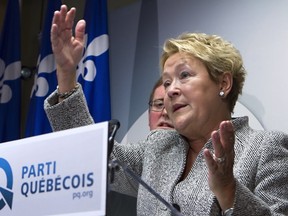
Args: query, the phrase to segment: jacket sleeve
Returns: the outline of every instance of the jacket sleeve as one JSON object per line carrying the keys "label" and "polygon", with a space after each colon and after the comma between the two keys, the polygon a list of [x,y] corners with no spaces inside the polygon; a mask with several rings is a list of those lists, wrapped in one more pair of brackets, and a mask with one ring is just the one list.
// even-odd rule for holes
{"label": "jacket sleeve", "polygon": [[258,152],[252,153],[260,157],[256,173],[253,178],[255,179],[253,192],[237,181],[236,186],[236,195],[234,203],[234,208],[233,215],[237,216],[244,215],[254,215],[256,216],[261,215],[265,216],[274,215],[288,215],[288,136],[281,132],[268,132],[263,139],[262,143],[259,147]]}
{"label": "jacket sleeve", "polygon": [[[146,140],[145,140],[134,143],[127,143],[123,144],[115,143],[114,146],[113,151],[111,155],[110,162],[115,160],[120,162],[122,164],[116,164],[118,168],[114,170],[109,170],[110,176],[108,176],[111,183],[110,185],[110,189],[127,195],[136,197],[138,192],[139,183],[137,177],[141,178],[143,162],[145,147],[147,144]],[[114,172],[114,177],[113,182],[111,182],[111,171]]]}
{"label": "jacket sleeve", "polygon": [[44,109],[45,111],[53,131],[58,131],[87,125],[95,123],[91,115],[90,115],[86,100],[82,89],[81,84],[76,92],[67,98],[62,101],[63,102],[58,103],[58,98],[55,90],[51,95],[49,95],[44,102]]}

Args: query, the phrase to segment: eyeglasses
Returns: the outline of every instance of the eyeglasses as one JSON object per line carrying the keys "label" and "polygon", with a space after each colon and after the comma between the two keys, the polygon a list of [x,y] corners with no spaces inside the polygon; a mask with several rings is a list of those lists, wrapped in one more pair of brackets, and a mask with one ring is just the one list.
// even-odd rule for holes
{"label": "eyeglasses", "polygon": [[164,108],[164,103],[163,99],[157,99],[149,102],[149,106],[151,111],[160,112],[162,112]]}

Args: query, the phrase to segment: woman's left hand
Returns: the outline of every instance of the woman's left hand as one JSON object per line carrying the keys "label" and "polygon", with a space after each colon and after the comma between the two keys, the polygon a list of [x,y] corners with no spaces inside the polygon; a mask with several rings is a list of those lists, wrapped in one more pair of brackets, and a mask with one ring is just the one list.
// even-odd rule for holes
{"label": "woman's left hand", "polygon": [[208,183],[211,190],[215,195],[223,211],[229,208],[233,207],[234,200],[235,196],[236,184],[233,173],[234,156],[235,156],[234,150],[235,134],[233,125],[230,120],[221,122],[219,127],[219,131],[213,131],[211,135],[214,149],[214,155],[207,149],[204,150],[204,155],[208,169]]}

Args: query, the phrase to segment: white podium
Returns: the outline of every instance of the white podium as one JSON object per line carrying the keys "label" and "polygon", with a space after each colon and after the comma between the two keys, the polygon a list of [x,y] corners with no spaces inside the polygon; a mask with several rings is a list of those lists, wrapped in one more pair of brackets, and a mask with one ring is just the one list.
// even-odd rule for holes
{"label": "white podium", "polygon": [[34,216],[51,215],[80,216],[105,216],[107,185],[107,151],[108,129],[108,122],[104,122],[96,124],[43,135],[0,144],[0,215],[11,216],[21,216],[25,215]]}

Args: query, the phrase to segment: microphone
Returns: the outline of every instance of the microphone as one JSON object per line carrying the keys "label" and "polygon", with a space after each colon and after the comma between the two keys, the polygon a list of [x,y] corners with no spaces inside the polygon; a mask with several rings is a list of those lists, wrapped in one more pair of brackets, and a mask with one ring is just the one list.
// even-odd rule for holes
{"label": "microphone", "polygon": [[119,121],[115,119],[111,119],[108,123],[108,158],[109,158],[111,153],[113,149],[115,136],[117,131],[120,127],[120,123]]}

